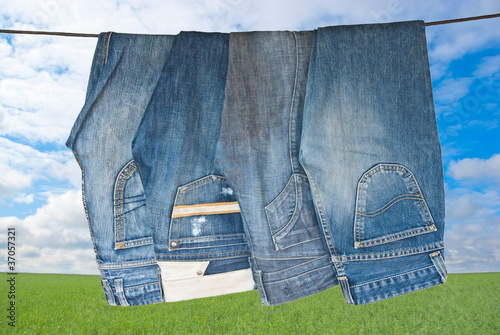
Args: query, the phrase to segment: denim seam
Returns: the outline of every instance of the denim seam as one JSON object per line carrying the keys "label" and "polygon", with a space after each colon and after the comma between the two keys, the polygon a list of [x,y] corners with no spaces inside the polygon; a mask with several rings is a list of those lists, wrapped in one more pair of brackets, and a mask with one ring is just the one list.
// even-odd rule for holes
{"label": "denim seam", "polygon": [[[122,217],[131,212],[135,211],[135,210],[140,208],[146,206],[146,203],[143,204],[139,206],[135,207],[132,209],[125,211],[118,215],[118,216]],[[143,202],[141,201],[136,201],[129,203],[128,201],[127,204],[135,203],[139,202]],[[126,205],[124,204],[126,203],[122,203],[122,206]]]}
{"label": "denim seam", "polygon": [[115,182],[114,193],[113,192],[114,200],[113,198],[114,208],[114,223],[115,233],[114,231],[115,239],[115,249],[120,249],[126,241],[125,240],[125,224],[124,215],[143,206],[136,207],[124,213],[124,196],[126,184],[128,180],[134,171],[136,171],[137,167],[133,159],[125,164],[125,165],[119,172]]}
{"label": "denim seam", "polygon": [[344,276],[340,277],[338,277],[338,281],[340,284],[344,298],[347,304],[353,304],[354,302],[352,296],[350,292],[350,286],[348,282],[348,278]]}
{"label": "denim seam", "polygon": [[164,293],[162,281],[162,274],[161,269],[158,265],[157,267],[157,279],[159,287],[160,294],[161,300],[162,301],[164,301]]}
{"label": "denim seam", "polygon": [[[196,250],[200,249],[217,248],[221,248],[233,246],[244,245],[246,246],[246,243],[234,243],[234,244],[214,245],[194,247],[188,248],[190,247],[176,247],[175,250]],[[248,249],[246,249],[242,251],[248,251]],[[185,244],[191,244],[189,242]],[[197,242],[193,242],[191,243],[195,243]],[[199,242],[197,243],[201,243],[203,242]],[[241,251],[243,250],[239,250],[237,251]]]}
{"label": "denim seam", "polygon": [[101,279],[102,285],[105,291],[105,295],[107,299],[108,304],[111,305],[116,306],[116,304],[112,290],[109,286],[108,281],[105,279],[103,279],[102,281]]}
{"label": "denim seam", "polygon": [[366,240],[362,242],[358,242],[355,248],[365,247],[369,247],[392,242],[402,239],[423,234],[437,231],[435,225],[430,225],[432,226],[427,226],[413,229],[393,234],[384,236],[376,239],[370,240]]}
{"label": "denim seam", "polygon": [[118,263],[110,264],[98,264],[99,269],[108,270],[118,269],[133,268],[147,266],[156,265],[156,259],[152,259],[152,260],[139,261],[135,262]]}
{"label": "denim seam", "polygon": [[397,275],[387,277],[377,280],[372,281],[365,283],[352,286],[352,288],[355,288],[372,284],[373,283],[379,282],[394,278],[399,277],[413,273],[425,270],[434,267],[434,265],[431,265],[426,267],[414,270],[407,272],[402,273]]}
{"label": "denim seam", "polygon": [[131,240],[124,242],[115,243],[115,250],[118,249],[123,249],[128,248],[141,246],[145,245],[152,244],[154,243],[152,237],[146,237],[148,238],[143,238],[135,240]]}
{"label": "denim seam", "polygon": [[88,211],[87,200],[86,202],[85,181],[85,171],[82,163],[79,158],[77,154],[73,152],[74,155],[77,162],[80,167],[82,174],[82,200],[85,213],[92,243],[93,245],[94,252],[96,256],[98,262],[100,262],[99,254],[97,251],[97,246],[96,246],[93,234],[91,227],[90,218]]}
{"label": "denim seam", "polygon": [[245,236],[245,234],[233,234],[229,235],[217,235],[198,237],[182,238],[176,239],[180,241],[187,240],[196,240],[211,239],[215,238],[222,239],[226,237],[232,237]]}
{"label": "denim seam", "polygon": [[159,283],[157,282],[153,282],[155,283],[150,283],[137,286],[125,287],[123,289],[124,291],[138,289],[138,288],[142,288],[152,286],[159,285]]}
{"label": "denim seam", "polygon": [[323,257],[329,257],[326,255],[324,256],[319,256],[321,257],[313,256],[294,257],[273,258],[269,258],[255,257],[252,258],[259,260],[257,259],[270,261],[281,260],[290,260],[309,259],[319,259]]}
{"label": "denim seam", "polygon": [[[344,276],[344,270],[341,264],[338,260],[338,256],[335,248],[333,242],[333,240],[324,211],[322,202],[317,189],[316,183],[307,164],[303,163],[302,165],[307,175],[310,182],[311,188],[312,193],[314,197],[314,201],[316,205],[318,214],[320,218],[324,237],[327,243],[331,257],[330,258],[336,270],[338,276]],[[332,249],[335,255],[334,257],[332,253]]]}
{"label": "denim seam", "polygon": [[123,198],[124,204],[131,204],[139,202],[144,202],[144,196],[142,195],[138,195],[136,196],[124,196]]}
{"label": "denim seam", "polygon": [[268,275],[273,275],[282,274],[296,269],[307,265],[323,258],[327,257],[326,255],[308,261],[291,267],[284,270],[274,272],[270,272],[266,274]]}
{"label": "denim seam", "polygon": [[[157,259],[157,262],[174,261],[199,261],[218,260],[222,260],[236,258],[252,256],[248,253],[246,254],[220,257],[202,258],[198,258],[194,259],[190,258],[184,258],[187,257],[194,256],[198,256],[198,254],[194,255],[179,255],[183,258],[176,257],[172,259],[162,259],[164,258]],[[157,254],[157,256],[173,256],[170,254]]]}
{"label": "denim seam", "polygon": [[[243,252],[248,252],[248,249],[243,249],[245,250],[240,250],[221,252],[215,252],[207,253],[203,254],[199,253],[192,255],[174,255],[177,256],[202,256],[222,254],[234,253]],[[156,255],[164,255],[171,256],[171,254],[165,254],[159,253]],[[236,257],[240,257],[245,255],[237,255],[239,256],[234,256]],[[199,248],[195,248],[193,249],[197,249]],[[218,245],[217,247],[219,247]]]}
{"label": "denim seam", "polygon": [[180,186],[179,189],[182,193],[196,187],[200,186],[209,182],[217,180],[222,181],[226,181],[227,183],[227,179],[224,177],[211,174],[202,178],[189,183],[185,185]]}
{"label": "denim seam", "polygon": [[293,142],[292,137],[295,132],[293,128],[295,118],[293,117],[294,115],[295,100],[298,82],[299,68],[299,50],[298,39],[296,33],[292,31],[291,33],[294,37],[296,56],[296,66],[294,80],[294,84],[291,102],[290,108],[289,131],[289,151],[291,163],[292,174],[296,173],[295,172],[295,163],[293,157]]}
{"label": "denim seam", "polygon": [[[436,242],[438,243],[431,244],[424,246],[406,249],[401,250],[389,251],[385,252],[368,254],[348,255],[341,256],[341,262],[358,261],[365,261],[385,259],[404,257],[418,254],[436,250],[440,250],[444,248],[443,242]],[[373,258],[365,258],[365,256],[372,256],[383,255],[386,254],[395,254],[392,256],[384,256]],[[359,256],[363,257],[363,259],[351,259]]]}
{"label": "denim seam", "polygon": [[[298,214],[299,208],[299,198],[297,180],[293,173],[286,185],[274,200],[264,208],[270,232],[271,232],[271,237],[273,241],[276,250],[281,250],[275,238],[279,235],[288,227],[294,222]],[[280,199],[281,199],[292,180],[293,180],[295,188],[295,207],[292,216],[288,221],[285,226],[281,228],[278,232],[274,232],[274,231],[271,225],[272,220],[269,216],[268,211],[269,213],[268,207],[271,206]],[[301,205],[301,198],[300,203]]]}
{"label": "denim seam", "polygon": [[309,271],[293,276],[288,278],[276,281],[267,281],[265,284],[269,285],[279,283],[285,282],[287,281],[296,279],[310,274],[319,271],[321,271],[327,268],[330,268],[330,265],[326,265],[319,268],[313,269]]}
{"label": "denim seam", "polygon": [[403,200],[409,200],[413,199],[420,200],[421,198],[419,195],[405,194],[397,197],[389,201],[389,202],[379,209],[375,211],[370,212],[362,211],[356,211],[357,214],[367,217],[374,217],[379,215],[385,212],[386,211],[395,204]]}
{"label": "denim seam", "polygon": [[112,33],[113,32],[107,32],[104,39],[103,44],[103,61],[102,68],[107,63],[109,46],[110,41]]}
{"label": "denim seam", "polygon": [[125,296],[123,288],[123,280],[121,279],[115,279],[115,290],[117,294],[121,306],[129,306],[129,304]]}
{"label": "denim seam", "polygon": [[280,249],[283,250],[284,250],[289,248],[292,247],[302,244],[312,242],[310,241],[314,241],[322,238],[322,236],[318,236],[320,237],[313,238],[308,240],[304,240],[293,244],[287,245],[287,247],[285,248]]}
{"label": "denim seam", "polygon": [[265,288],[263,281],[262,275],[262,271],[256,269],[254,279],[256,283],[259,292],[260,292],[263,305],[265,305],[269,306],[270,304],[266,293]]}
{"label": "denim seam", "polygon": [[438,251],[430,255],[431,259],[432,259],[433,263],[436,267],[443,281],[445,281],[447,276],[447,272],[446,267],[444,263],[440,252]]}

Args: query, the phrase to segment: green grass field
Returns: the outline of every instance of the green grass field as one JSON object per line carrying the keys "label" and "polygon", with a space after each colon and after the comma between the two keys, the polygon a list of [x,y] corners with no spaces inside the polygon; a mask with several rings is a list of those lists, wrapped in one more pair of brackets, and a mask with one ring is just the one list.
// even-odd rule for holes
{"label": "green grass field", "polygon": [[345,305],[339,286],[326,291],[298,301],[278,306],[263,307],[256,291],[181,302],[129,307],[107,306],[98,276],[37,274],[16,274],[16,325],[15,330],[7,324],[8,289],[6,273],[1,273],[0,293],[2,297],[2,313],[0,329],[1,333],[50,334],[500,334],[500,273],[470,274],[451,274],[445,284],[376,303],[360,306]]}

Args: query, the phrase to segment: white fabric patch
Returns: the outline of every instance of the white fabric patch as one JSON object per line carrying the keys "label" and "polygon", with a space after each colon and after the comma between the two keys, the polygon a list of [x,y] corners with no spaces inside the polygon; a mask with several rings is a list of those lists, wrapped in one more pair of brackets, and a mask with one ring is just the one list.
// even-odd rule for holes
{"label": "white fabric patch", "polygon": [[158,261],[162,274],[162,282],[165,301],[170,302],[202,298],[240,292],[250,291],[254,289],[254,280],[250,269],[240,270],[210,275],[204,275],[210,261],[198,262],[164,262]]}
{"label": "white fabric patch", "polygon": [[240,213],[240,208],[238,202],[223,202],[221,203],[211,203],[191,205],[184,205],[174,206],[172,212],[172,218],[184,217],[188,216],[201,215],[222,214],[231,213]]}

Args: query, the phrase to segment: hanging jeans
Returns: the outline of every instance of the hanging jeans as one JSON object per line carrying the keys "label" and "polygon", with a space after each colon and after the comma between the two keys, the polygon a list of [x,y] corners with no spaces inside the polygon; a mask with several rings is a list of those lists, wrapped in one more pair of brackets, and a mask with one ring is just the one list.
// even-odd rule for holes
{"label": "hanging jeans", "polygon": [[176,38],[148,107],[133,142],[133,156],[142,176],[148,213],[153,232],[156,256],[163,275],[163,285],[166,301],[171,301],[245,291],[255,289],[248,259],[249,254],[239,206],[234,193],[224,176],[216,169],[214,162],[216,145],[220,130],[220,121],[227,70],[229,34],[181,32]]}
{"label": "hanging jeans", "polygon": [[[172,49],[178,37],[172,36],[104,33],[99,36],[90,75],[85,104],[72,129],[67,145],[73,152],[82,170],[83,182],[83,200],[105,295],[109,304],[126,306],[189,299],[250,289],[254,287],[252,277],[248,269],[247,251],[239,214],[227,214],[210,228],[217,234],[218,224],[231,228],[232,236],[228,238],[219,236],[207,237],[205,228],[201,227],[199,233],[193,225],[191,232],[195,238],[190,239],[186,230],[180,229],[184,221],[190,219],[182,213],[183,209],[179,207],[171,229],[162,230],[158,223],[158,217],[150,217],[141,177],[132,155],[132,142],[147,107],[159,83],[165,86],[169,79],[164,76],[171,55],[181,51]],[[235,212],[240,210],[222,176],[211,175],[204,179],[177,189],[177,184],[156,185],[155,193],[179,194],[176,205],[185,204],[197,197],[203,197],[204,192],[216,202],[228,201]],[[163,241],[174,234],[185,260],[203,260],[198,262],[162,263],[157,259],[165,259]],[[189,171],[195,168],[195,163],[183,166],[170,166],[170,173],[181,170],[189,177]],[[147,148],[157,153],[165,143],[161,141],[165,134],[155,137],[157,146]],[[236,275],[232,277],[237,283],[224,281],[223,272],[235,269]],[[147,165],[161,166],[170,160],[162,160],[155,156]],[[215,273],[210,282],[202,282],[191,279]],[[162,207],[172,207],[175,200],[171,197],[163,199]],[[223,259],[219,262],[207,261],[207,253],[211,254],[211,259]],[[172,113],[168,112],[158,118],[174,118]],[[216,75],[225,79],[225,75],[221,69]],[[211,195],[218,186],[219,194]],[[175,134],[171,134],[167,141],[172,141]],[[194,163],[199,157],[190,156]],[[220,51],[225,49],[219,40]],[[215,129],[209,136],[217,135]],[[183,37],[176,44],[182,45]],[[184,52],[190,49],[182,47]]]}
{"label": "hanging jeans", "polygon": [[283,32],[230,33],[229,60],[224,107],[222,114],[221,128],[217,151],[216,164],[233,189],[241,208],[251,252],[251,264],[254,276],[263,304],[274,305],[292,301],[337,285],[337,281],[328,256],[328,250],[318,223],[308,179],[299,162],[299,148],[301,140],[302,115],[313,32]]}
{"label": "hanging jeans", "polygon": [[441,155],[434,110],[425,35],[424,21],[413,21],[400,23],[330,27],[318,29],[313,44],[306,91],[300,157],[300,161],[309,179],[316,209],[329,250],[329,256],[334,267],[347,303],[362,304],[388,298],[443,283],[447,275],[443,257],[444,209],[444,188]]}
{"label": "hanging jeans", "polygon": [[264,305],[275,305],[299,299],[340,284],[347,303],[364,304],[440,284],[447,278],[443,255],[444,209],[443,173],[433,102],[423,21],[401,23],[328,27],[307,32],[181,33],[177,37],[111,34],[101,34],[92,67],[86,102],[67,143],[81,165],[84,182],[84,200],[105,293],[110,304],[132,305],[194,298],[257,289]]}

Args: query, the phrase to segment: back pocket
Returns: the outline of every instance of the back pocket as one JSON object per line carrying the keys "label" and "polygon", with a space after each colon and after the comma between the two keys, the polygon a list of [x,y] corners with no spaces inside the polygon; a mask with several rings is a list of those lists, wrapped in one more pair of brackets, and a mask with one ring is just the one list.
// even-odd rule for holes
{"label": "back pocket", "polygon": [[144,191],[141,180],[134,161],[131,161],[123,167],[118,176],[115,183],[114,196],[114,221],[115,249],[121,249],[140,246],[153,243],[152,232],[148,221]]}
{"label": "back pocket", "polygon": [[[291,177],[283,190],[265,209],[271,234],[276,250],[280,250],[321,238],[321,235],[318,224],[311,192],[309,186],[309,182],[306,176],[295,174]],[[322,244],[318,243],[321,248]]]}
{"label": "back pocket", "polygon": [[246,250],[246,242],[239,205],[231,188],[224,177],[210,175],[178,188],[172,212],[169,236],[169,244],[170,250],[176,250],[228,246],[244,245]]}
{"label": "back pocket", "polygon": [[433,219],[417,182],[411,171],[401,164],[378,164],[363,174],[358,183],[354,229],[355,239],[355,248],[368,247],[391,242],[425,233],[436,231]]}

